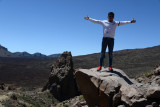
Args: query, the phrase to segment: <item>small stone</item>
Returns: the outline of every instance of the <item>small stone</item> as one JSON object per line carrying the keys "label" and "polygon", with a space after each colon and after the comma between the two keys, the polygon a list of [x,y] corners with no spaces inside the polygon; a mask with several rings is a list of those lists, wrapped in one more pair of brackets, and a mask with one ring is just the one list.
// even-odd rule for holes
{"label": "small stone", "polygon": [[121,102],[121,95],[122,94],[118,93],[114,95],[113,98],[113,107],[117,107]]}
{"label": "small stone", "polygon": [[11,97],[11,99],[16,100],[17,100],[17,96],[14,94],[12,94]]}
{"label": "small stone", "polygon": [[8,86],[8,90],[15,90],[16,88],[14,86],[10,85]]}
{"label": "small stone", "polygon": [[155,107],[159,107],[157,103],[156,102],[152,102],[152,106]]}
{"label": "small stone", "polygon": [[140,83],[145,80],[141,77],[140,77],[136,80]]}
{"label": "small stone", "polygon": [[149,87],[146,94],[146,97],[150,99],[160,99],[159,95],[160,97],[160,87]]}
{"label": "small stone", "polygon": [[118,105],[120,106],[116,106],[119,107],[127,107],[124,105]]}
{"label": "small stone", "polygon": [[148,105],[145,107],[154,107],[152,105]]}

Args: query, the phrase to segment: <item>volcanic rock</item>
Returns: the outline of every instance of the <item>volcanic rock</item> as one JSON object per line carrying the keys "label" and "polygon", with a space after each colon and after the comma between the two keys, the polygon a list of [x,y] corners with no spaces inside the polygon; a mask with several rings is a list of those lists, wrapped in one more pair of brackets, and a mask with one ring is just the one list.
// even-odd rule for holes
{"label": "volcanic rock", "polygon": [[160,103],[160,99],[159,101],[160,95],[160,90],[158,86],[154,86],[150,84],[145,84],[139,83],[135,80],[134,79],[130,79],[122,70],[113,68],[113,71],[108,71],[108,68],[103,68],[101,72],[97,72],[95,67],[91,69],[81,69],[77,70],[75,74],[78,85],[78,86],[86,101],[88,106],[91,107],[124,107],[145,107],[151,105],[159,105]]}
{"label": "volcanic rock", "polygon": [[63,53],[62,53],[60,57],[56,60],[56,62],[52,67],[51,72],[49,77],[49,81],[47,83],[44,87],[42,91],[47,90],[45,89],[49,89],[51,93],[52,93],[55,98],[61,101],[71,98],[79,94],[78,90],[74,74],[75,72],[73,68],[73,64],[71,52],[65,52]]}

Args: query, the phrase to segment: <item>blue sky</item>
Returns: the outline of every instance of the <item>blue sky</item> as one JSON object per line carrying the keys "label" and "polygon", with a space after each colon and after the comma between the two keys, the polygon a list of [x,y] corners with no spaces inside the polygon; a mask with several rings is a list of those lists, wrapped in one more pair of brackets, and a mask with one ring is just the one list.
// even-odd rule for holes
{"label": "blue sky", "polygon": [[115,20],[120,21],[129,21],[133,18],[137,19],[137,24],[131,24],[117,27],[115,39],[115,44],[114,51],[118,50],[127,49],[144,48],[153,46],[160,45],[160,0],[0,0],[0,44],[8,48],[12,52],[21,51],[19,52],[26,51],[30,53],[40,52],[47,55],[55,53],[61,53],[64,51],[71,51],[73,55],[82,55],[100,52],[101,48],[102,34],[102,27],[99,25],[83,19],[83,17],[87,15],[93,18],[101,20],[107,19],[107,13],[111,11],[115,12]]}

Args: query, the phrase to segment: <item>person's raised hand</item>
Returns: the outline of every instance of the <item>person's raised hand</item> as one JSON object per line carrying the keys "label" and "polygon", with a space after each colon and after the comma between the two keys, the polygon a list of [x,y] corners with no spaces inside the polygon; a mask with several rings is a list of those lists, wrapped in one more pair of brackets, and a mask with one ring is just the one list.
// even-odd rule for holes
{"label": "person's raised hand", "polygon": [[85,16],[84,19],[89,20],[89,17],[87,16]]}
{"label": "person's raised hand", "polygon": [[136,23],[136,20],[133,18],[131,22],[132,23]]}

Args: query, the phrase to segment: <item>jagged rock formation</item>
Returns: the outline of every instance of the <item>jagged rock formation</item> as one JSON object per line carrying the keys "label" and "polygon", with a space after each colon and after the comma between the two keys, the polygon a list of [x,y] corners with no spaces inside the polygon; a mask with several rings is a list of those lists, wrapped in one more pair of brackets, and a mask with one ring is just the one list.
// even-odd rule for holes
{"label": "jagged rock formation", "polygon": [[72,58],[71,52],[64,52],[56,61],[56,63],[52,66],[51,73],[49,77],[49,81],[47,83],[44,87],[42,91],[47,90],[45,89],[49,89],[50,91],[54,96],[56,98],[61,101],[75,96],[78,95],[78,90],[75,79],[74,74],[75,70],[74,72]]}
{"label": "jagged rock formation", "polygon": [[77,70],[75,74],[76,78],[79,88],[85,99],[89,107],[119,107],[158,107],[158,106],[160,103],[160,85],[155,83],[154,84],[150,83],[151,84],[145,84],[139,83],[135,80],[134,79],[130,79],[122,70],[117,69],[113,69],[113,71],[108,71],[108,69],[104,68],[103,67],[102,72],[97,72],[95,67],[92,69],[81,69]]}

